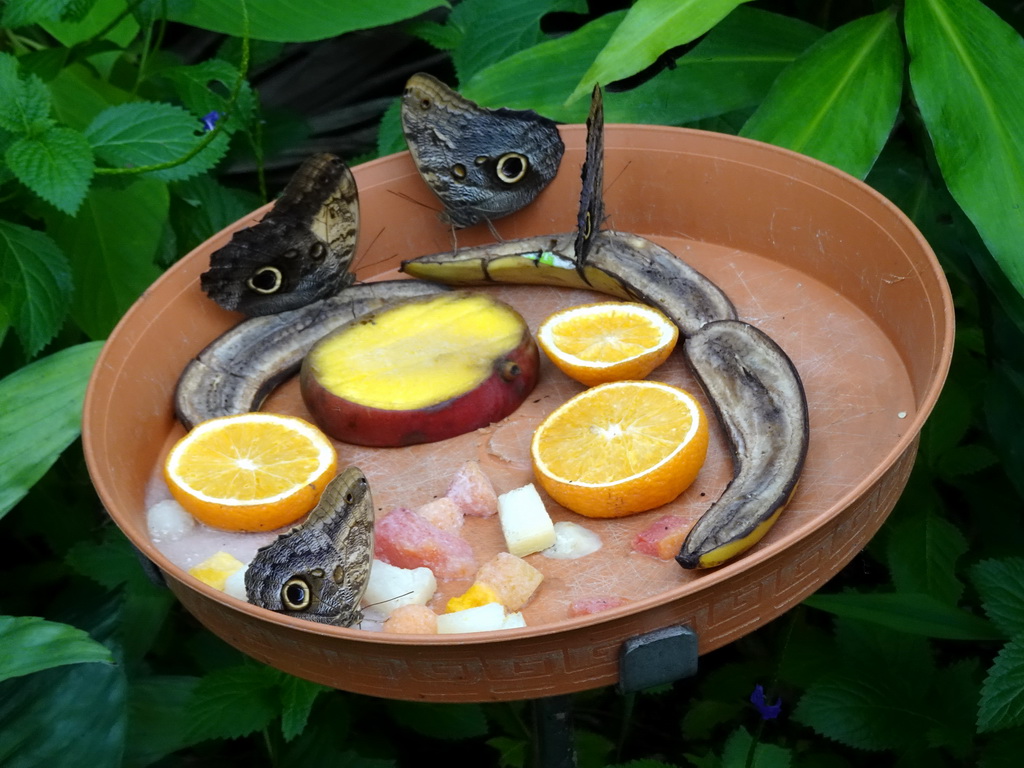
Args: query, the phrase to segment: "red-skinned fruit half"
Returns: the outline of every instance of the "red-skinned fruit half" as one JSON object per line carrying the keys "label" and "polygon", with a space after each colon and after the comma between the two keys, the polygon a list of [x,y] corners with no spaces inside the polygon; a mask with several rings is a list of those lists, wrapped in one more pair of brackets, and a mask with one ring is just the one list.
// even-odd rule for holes
{"label": "red-skinned fruit half", "polygon": [[401,446],[447,439],[499,421],[515,411],[536,385],[539,363],[538,349],[525,321],[514,308],[484,293],[456,291],[397,304],[352,322],[316,343],[303,361],[300,377],[302,397],[313,418],[325,433],[343,442],[371,446]]}

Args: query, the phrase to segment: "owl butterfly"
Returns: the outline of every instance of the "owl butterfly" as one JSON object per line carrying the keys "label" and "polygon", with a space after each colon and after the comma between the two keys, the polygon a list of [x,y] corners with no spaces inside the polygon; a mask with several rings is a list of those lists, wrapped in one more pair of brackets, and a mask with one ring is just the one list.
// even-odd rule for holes
{"label": "owl butterfly", "polygon": [[581,171],[582,187],[577,223],[577,232],[574,245],[576,268],[586,281],[584,269],[594,235],[600,230],[604,220],[603,187],[604,157],[603,134],[604,123],[602,90],[598,84],[593,88],[590,112],[587,119],[587,136],[585,160]]}
{"label": "owl butterfly", "polygon": [[564,145],[554,122],[530,110],[486,109],[464,98],[430,75],[418,73],[407,81],[401,105],[403,131],[415,163],[423,179],[444,205],[443,218],[456,228],[467,227],[482,221],[489,222],[519,210],[529,204],[555,176],[564,151]]}
{"label": "owl butterfly", "polygon": [[272,208],[259,223],[235,233],[231,241],[211,255],[209,270],[200,276],[201,287],[219,306],[251,316],[267,315],[298,308],[317,300],[334,295],[354,280],[348,268],[355,251],[358,226],[358,199],[355,179],[341,158],[328,154],[317,154],[307,159],[297,170]]}
{"label": "owl butterfly", "polygon": [[325,487],[318,504],[303,523],[257,551],[245,574],[245,584],[248,601],[263,608],[316,622],[349,627],[362,620],[359,604],[368,580],[373,550],[374,511],[368,481],[357,467],[348,467]]}

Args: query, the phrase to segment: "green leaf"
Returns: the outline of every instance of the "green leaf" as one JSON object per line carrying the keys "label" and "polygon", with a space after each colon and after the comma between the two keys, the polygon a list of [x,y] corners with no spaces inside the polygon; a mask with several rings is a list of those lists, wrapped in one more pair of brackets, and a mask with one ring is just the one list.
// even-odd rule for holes
{"label": "green leaf", "polygon": [[981,598],[983,610],[993,623],[1009,637],[1024,634],[1024,558],[1018,557],[982,560],[970,569],[970,577]]}
{"label": "green leaf", "polygon": [[[173,163],[182,159],[201,142],[199,117],[182,108],[170,104],[151,102],[134,102],[109,107],[98,115],[86,130],[85,134],[97,156],[114,167],[126,169]],[[151,172],[152,177],[167,181],[184,179],[210,169],[222,158],[227,148],[228,136],[221,134],[197,155],[186,162]]]}
{"label": "green leaf", "polygon": [[868,667],[859,675],[834,675],[811,686],[800,699],[792,715],[795,720],[810,727],[821,735],[852,747],[868,750],[903,750],[923,744],[925,733],[937,723],[927,710],[927,699],[924,689],[915,694],[892,682],[891,676],[879,675]]}
{"label": "green leaf", "polygon": [[753,736],[744,728],[739,726],[727,739],[722,754],[722,768],[788,768],[792,763],[792,753],[790,749],[763,742],[758,742],[755,747]]}
{"label": "green leaf", "polygon": [[62,69],[48,84],[53,103],[53,112],[58,121],[67,126],[83,131],[95,118],[101,112],[109,106],[123,103],[131,99],[131,93],[97,77],[92,69],[82,64],[73,64]]}
{"label": "green leaf", "polygon": [[[713,29],[696,47],[677,61],[674,67],[663,71],[641,85],[627,91],[607,91],[604,96],[606,120],[613,122],[680,125],[753,105],[761,101],[777,74],[820,36],[819,30],[792,18],[740,6]],[[583,75],[586,63],[604,47],[625,14],[613,13],[601,17],[570,34],[543,43],[486,68],[465,85],[462,93],[488,107],[504,106],[533,109],[555,120],[582,123],[590,106],[580,101],[565,105],[565,97]]]}
{"label": "green leaf", "polygon": [[568,103],[590,92],[597,82],[603,85],[629,77],[651,65],[666,51],[689,42],[708,31],[739,5],[750,0],[638,0],[633,5],[569,97]]}
{"label": "green leaf", "polygon": [[894,10],[888,10],[847,23],[824,37],[780,75],[766,98],[743,127],[740,135],[785,147],[829,163],[859,178],[866,176],[888,138],[899,110],[903,73],[903,53]]}
{"label": "green leaf", "polygon": [[545,39],[540,26],[541,19],[545,14],[556,11],[587,13],[586,3],[579,0],[506,0],[498,7],[490,0],[464,0],[455,5],[447,21],[447,27],[459,31],[460,37],[452,51],[452,60],[459,82],[463,83],[480,70],[509,56],[537,44]]}
{"label": "green leaf", "polygon": [[18,132],[28,132],[34,126],[48,117],[51,104],[46,86],[38,76],[31,74],[20,76],[18,72],[18,60],[11,54],[0,52],[0,128]]}
{"label": "green leaf", "polygon": [[17,224],[0,220],[0,279],[9,293],[10,316],[27,356],[32,357],[39,353],[58,331],[66,316],[72,293],[71,269],[66,256],[57,243],[46,234]]}
{"label": "green leaf", "polygon": [[27,365],[0,381],[0,400],[5,406],[0,412],[0,518],[5,515],[45,473],[69,444],[78,437],[81,427],[81,412],[87,380],[101,348],[99,341],[67,348]]}
{"label": "green leaf", "polygon": [[488,733],[487,721],[482,708],[477,704],[438,704],[400,701],[388,702],[388,711],[395,721],[417,733],[439,739],[448,739],[455,740],[481,737]]}
{"label": "green leaf", "polygon": [[910,77],[914,96],[931,138],[940,169],[950,191],[975,226],[989,250],[1018,291],[1024,293],[1024,265],[1019,246],[1024,238],[1024,224],[1019,203],[1024,199],[1024,92],[1007,84],[1024,80],[1024,42],[1016,31],[978,0],[907,0],[905,11],[905,32],[910,52]]}
{"label": "green leaf", "polygon": [[143,768],[174,752],[190,745],[185,736],[187,709],[195,694],[200,677],[161,675],[133,680],[128,697],[128,715],[125,763],[125,768]]}
{"label": "green leaf", "polygon": [[181,255],[189,251],[223,228],[236,221],[261,205],[259,198],[253,194],[223,186],[207,173],[171,185],[170,222],[176,234]]}
{"label": "green leaf", "polygon": [[75,218],[55,215],[48,230],[64,250],[76,254],[73,266],[76,290],[70,315],[91,338],[105,338],[126,310],[159,275],[154,259],[162,236],[169,206],[168,185],[154,179],[136,178],[124,185],[104,181],[95,183]]}
{"label": "green leaf", "polygon": [[928,508],[914,507],[900,510],[903,514],[894,518],[888,526],[889,535],[886,543],[887,559],[895,587],[899,592],[926,594],[947,605],[955,606],[963,591],[963,584],[957,575],[956,563],[968,550],[968,541],[955,525]]}
{"label": "green leaf", "polygon": [[185,739],[191,744],[210,739],[227,739],[238,738],[266,728],[279,713],[280,707],[277,691],[278,672],[268,667],[248,663],[211,672],[203,677],[197,686],[189,705]]}
{"label": "green leaf", "polygon": [[73,4],[77,0],[7,0],[0,18],[0,26],[14,29],[21,27],[59,19],[69,5]]}
{"label": "green leaf", "polygon": [[925,637],[958,640],[988,640],[1001,639],[1004,635],[984,619],[950,605],[943,603],[930,595],[909,593],[844,593],[831,595],[817,594],[806,599],[803,604],[841,616],[870,622],[902,632]]}
{"label": "green leaf", "polygon": [[978,713],[978,729],[982,732],[989,732],[1024,725],[1024,636],[1017,636],[1005,645],[997,655],[983,683]]}
{"label": "green leaf", "polygon": [[160,76],[171,82],[185,107],[194,115],[205,115],[215,110],[224,115],[224,129],[229,132],[247,128],[255,109],[255,96],[251,86],[243,81],[235,104],[230,104],[228,97],[241,76],[237,68],[228,62],[218,59],[212,59],[195,65],[169,68],[160,72]]}
{"label": "green leaf", "polygon": [[283,675],[280,683],[281,701],[282,732],[286,741],[291,741],[302,733],[305,729],[315,700],[321,693],[330,690],[328,687],[289,675]]}
{"label": "green leaf", "polygon": [[[0,763],[6,768],[37,768],[41,766],[60,766],[64,768],[96,768],[100,766],[120,766],[124,750],[127,682],[122,664],[85,663],[63,666],[6,680],[0,684]],[[117,620],[116,612],[107,604],[103,623],[87,622],[82,625],[95,638],[103,640],[108,630]]]}
{"label": "green leaf", "polygon": [[113,663],[113,656],[108,648],[94,640],[85,632],[69,625],[49,621],[36,617],[0,616],[0,645],[5,651],[0,657],[0,681],[63,665],[93,662]]}
{"label": "green leaf", "polygon": [[64,212],[73,215],[83,200],[93,173],[93,156],[89,144],[81,133],[71,128],[54,126],[37,135],[25,136],[14,141],[5,153],[5,159],[17,178],[40,197]]}
{"label": "green leaf", "polygon": [[[390,0],[386,3],[379,0],[347,0],[342,5],[335,0],[246,0],[249,19],[248,33],[254,39],[285,42],[304,42],[324,39],[352,31],[387,25],[406,20],[432,9],[450,5],[444,0]],[[204,0],[169,8],[169,19],[205,29],[241,37],[246,32],[241,0]]]}

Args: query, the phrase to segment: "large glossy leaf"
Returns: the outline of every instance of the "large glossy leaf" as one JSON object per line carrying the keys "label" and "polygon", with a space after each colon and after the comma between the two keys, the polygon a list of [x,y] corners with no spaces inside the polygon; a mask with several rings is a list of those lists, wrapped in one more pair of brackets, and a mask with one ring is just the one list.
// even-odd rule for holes
{"label": "large glossy leaf", "polygon": [[122,187],[106,181],[94,184],[76,217],[53,218],[49,231],[60,246],[71,255],[76,291],[71,310],[72,316],[81,328],[93,338],[105,338],[121,316],[142,292],[160,273],[153,260],[163,233],[169,205],[169,194],[165,183],[152,179],[137,179]]}
{"label": "large glossy leaf", "polygon": [[821,594],[813,595],[805,600],[803,604],[844,617],[870,622],[902,632],[933,638],[964,640],[993,640],[1002,638],[1003,634],[985,619],[921,593],[845,593],[831,595]]}
{"label": "large glossy leaf", "polygon": [[0,681],[63,665],[90,662],[113,662],[113,656],[107,647],[94,640],[84,631],[72,626],[35,617],[0,616],[0,646],[5,650],[0,656]]}
{"label": "large glossy leaf", "polygon": [[1024,42],[1018,33],[978,0],[907,0],[905,28],[910,54],[910,76],[914,95],[935,148],[936,157],[948,189],[975,226],[990,251],[1016,289],[1024,294],[1024,261],[1020,246],[1024,239],[1024,217],[1020,206],[1024,198],[1024,89]]}
{"label": "large glossy leaf", "polygon": [[[300,42],[324,39],[352,31],[391,24],[411,18],[434,8],[449,6],[444,0],[344,0],[244,0],[248,10],[248,33],[254,39],[287,42]],[[241,0],[203,0],[171,7],[168,16],[173,20],[217,32],[240,36],[246,31]]]}
{"label": "large glossy leaf", "polygon": [[741,135],[782,146],[818,158],[862,179],[869,171],[889,136],[898,112],[902,88],[903,54],[894,11],[883,12],[848,23],[823,38],[780,75],[767,97],[743,127]]}
{"label": "large glossy leaf", "polygon": [[87,381],[101,346],[98,341],[67,348],[24,367],[0,381],[0,401],[4,404],[0,412],[0,517],[4,516],[28,491],[50,467],[66,447],[78,436],[81,426],[81,410]]}
{"label": "large glossy leaf", "polygon": [[[822,34],[817,28],[789,17],[741,6],[719,24],[698,45],[669,68],[637,87],[623,92],[606,92],[604,98],[606,121],[677,125],[751,106],[763,99],[775,77]],[[486,68],[465,85],[463,93],[489,107],[531,108],[562,122],[583,122],[590,105],[581,100],[565,105],[565,97],[577,83],[589,61],[603,48],[623,18],[623,12],[605,15],[569,35],[545,42]]]}
{"label": "large glossy leaf", "polygon": [[650,66],[666,51],[692,41],[709,30],[737,6],[751,0],[637,0],[579,82],[569,98],[571,101],[590,93],[595,83],[605,84],[626,78]]}

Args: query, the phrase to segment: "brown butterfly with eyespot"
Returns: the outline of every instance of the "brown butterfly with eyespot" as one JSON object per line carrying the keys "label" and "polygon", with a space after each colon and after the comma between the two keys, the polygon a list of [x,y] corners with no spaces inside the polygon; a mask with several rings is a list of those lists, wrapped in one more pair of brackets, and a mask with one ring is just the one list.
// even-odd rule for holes
{"label": "brown butterfly with eyespot", "polygon": [[354,280],[348,269],[355,252],[358,231],[359,211],[356,183],[351,171],[341,159],[331,154],[317,154],[307,159],[294,174],[273,207],[259,223],[235,233],[229,243],[211,254],[209,270],[200,276],[201,287],[211,299],[224,308],[252,316],[269,315],[296,308],[336,294]]}

